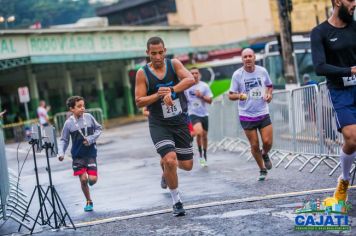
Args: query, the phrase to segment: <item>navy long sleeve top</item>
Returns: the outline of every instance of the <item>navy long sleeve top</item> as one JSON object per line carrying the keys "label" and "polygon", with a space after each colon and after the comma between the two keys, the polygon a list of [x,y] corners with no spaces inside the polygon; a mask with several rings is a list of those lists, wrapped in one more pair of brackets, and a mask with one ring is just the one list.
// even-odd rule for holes
{"label": "navy long sleeve top", "polygon": [[345,88],[345,83],[344,81],[356,79],[351,74],[351,67],[356,66],[356,23],[355,21],[342,28],[333,27],[327,20],[313,29],[311,33],[311,38],[312,58],[316,73],[319,75],[326,76],[328,88]]}

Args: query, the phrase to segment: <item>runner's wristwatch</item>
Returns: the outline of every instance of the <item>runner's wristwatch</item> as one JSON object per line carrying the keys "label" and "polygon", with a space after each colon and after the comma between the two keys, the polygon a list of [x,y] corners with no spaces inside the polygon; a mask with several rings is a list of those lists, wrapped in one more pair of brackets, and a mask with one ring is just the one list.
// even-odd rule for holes
{"label": "runner's wristwatch", "polygon": [[173,86],[168,87],[170,88],[171,93],[174,93],[174,89]]}

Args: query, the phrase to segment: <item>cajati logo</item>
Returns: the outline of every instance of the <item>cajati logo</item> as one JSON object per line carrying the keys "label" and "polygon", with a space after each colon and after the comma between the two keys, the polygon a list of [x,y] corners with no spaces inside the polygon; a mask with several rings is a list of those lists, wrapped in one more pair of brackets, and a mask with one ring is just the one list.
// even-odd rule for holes
{"label": "cajati logo", "polygon": [[351,209],[351,205],[343,201],[339,201],[333,197],[329,197],[322,201],[319,199],[307,201],[303,203],[303,205],[295,210],[296,217],[295,218],[295,230],[303,231],[310,230],[330,230],[345,231],[351,229],[351,223],[347,214],[347,212]]}

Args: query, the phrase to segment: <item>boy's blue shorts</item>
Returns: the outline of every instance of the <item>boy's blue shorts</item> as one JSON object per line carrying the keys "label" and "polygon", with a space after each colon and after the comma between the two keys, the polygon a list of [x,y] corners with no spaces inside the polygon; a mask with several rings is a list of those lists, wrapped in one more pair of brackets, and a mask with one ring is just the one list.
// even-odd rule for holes
{"label": "boy's blue shorts", "polygon": [[349,86],[351,87],[347,87],[340,89],[329,89],[330,93],[330,97],[336,114],[336,121],[337,127],[339,132],[341,132],[342,128],[348,125],[352,125],[356,124],[356,86]]}

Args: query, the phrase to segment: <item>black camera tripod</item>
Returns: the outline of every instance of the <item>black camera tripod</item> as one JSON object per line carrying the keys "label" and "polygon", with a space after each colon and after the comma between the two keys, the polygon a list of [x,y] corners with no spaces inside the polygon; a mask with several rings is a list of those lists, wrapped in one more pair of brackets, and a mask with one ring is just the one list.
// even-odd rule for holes
{"label": "black camera tripod", "polygon": [[[39,199],[39,210],[37,214],[30,232],[32,234],[35,228],[36,224],[44,225],[48,225],[51,229],[58,229],[63,226],[72,228],[76,230],[76,228],[57,191],[54,186],[52,180],[51,170],[49,158],[50,158],[50,150],[53,154],[54,145],[49,142],[45,142],[42,147],[45,149],[47,164],[47,169],[49,180],[49,185],[45,191],[39,183],[39,181],[35,151],[35,146],[41,145],[41,141],[40,143],[39,140],[31,140],[30,143],[32,145],[33,155],[35,167],[36,181],[36,185],[34,189],[29,203],[26,212],[27,213],[36,192],[37,192]],[[67,217],[70,223],[69,226],[66,221]],[[22,229],[20,225],[19,230]]]}

